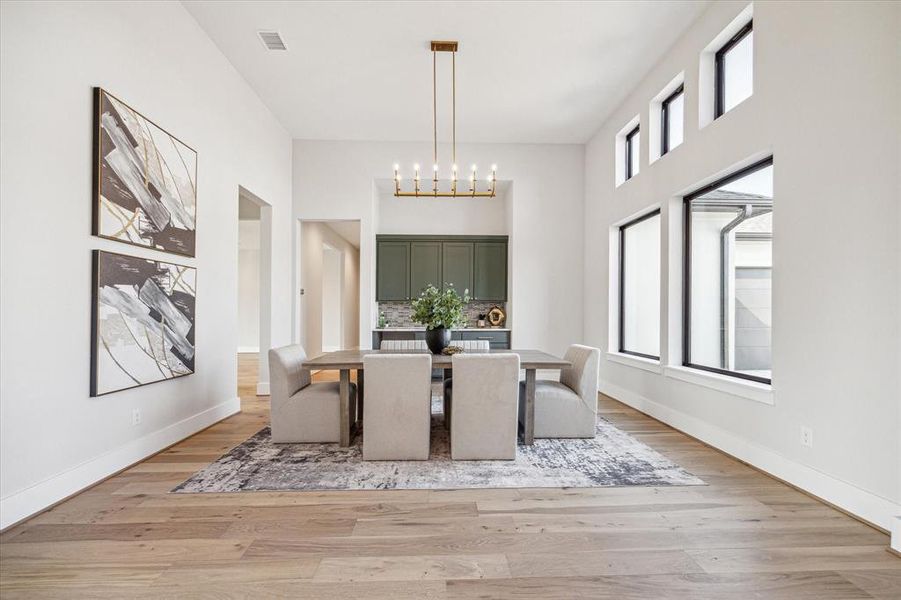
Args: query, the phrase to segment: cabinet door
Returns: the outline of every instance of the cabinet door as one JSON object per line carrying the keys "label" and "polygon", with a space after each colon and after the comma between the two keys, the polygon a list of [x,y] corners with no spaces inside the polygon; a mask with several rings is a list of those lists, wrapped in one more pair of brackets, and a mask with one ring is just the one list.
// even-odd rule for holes
{"label": "cabinet door", "polygon": [[440,290],[442,286],[441,275],[441,242],[410,242],[410,293],[413,298],[417,298],[422,291],[430,284]]}
{"label": "cabinet door", "polygon": [[382,301],[407,300],[410,296],[409,284],[410,280],[410,242],[386,242],[377,243],[377,300]]}
{"label": "cabinet door", "polygon": [[475,242],[474,247],[474,287],[471,294],[474,300],[495,301],[507,301],[507,244],[500,242]]}
{"label": "cabinet door", "polygon": [[443,242],[442,247],[443,269],[442,277],[444,290],[451,284],[462,298],[467,290],[471,297],[473,293],[473,244],[469,242]]}

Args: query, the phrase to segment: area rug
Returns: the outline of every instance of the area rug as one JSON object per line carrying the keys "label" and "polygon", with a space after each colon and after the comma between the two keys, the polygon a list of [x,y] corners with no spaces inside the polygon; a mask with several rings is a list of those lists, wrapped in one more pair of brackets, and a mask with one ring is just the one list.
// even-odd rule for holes
{"label": "area rug", "polygon": [[433,411],[429,461],[362,461],[362,435],[358,435],[352,447],[342,448],[335,444],[276,444],[272,442],[269,427],[264,428],[171,491],[182,493],[220,493],[246,491],[304,491],[321,490],[511,488],[705,485],[703,481],[604,419],[599,417],[595,439],[537,439],[533,446],[518,445],[516,460],[509,461],[451,461],[448,435],[443,425],[443,416]]}

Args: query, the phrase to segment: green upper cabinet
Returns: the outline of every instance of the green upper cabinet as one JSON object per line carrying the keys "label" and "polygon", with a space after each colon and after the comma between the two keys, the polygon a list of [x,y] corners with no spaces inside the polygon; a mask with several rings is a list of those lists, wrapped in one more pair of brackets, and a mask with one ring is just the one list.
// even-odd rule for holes
{"label": "green upper cabinet", "polygon": [[416,298],[428,285],[432,285],[441,290],[442,285],[442,253],[441,242],[424,241],[424,242],[410,242],[410,296]]}
{"label": "green upper cabinet", "polygon": [[445,288],[451,285],[462,298],[467,290],[471,298],[473,291],[473,242],[459,242],[442,242],[442,254],[443,270],[442,277]]}
{"label": "green upper cabinet", "polygon": [[502,242],[474,242],[474,287],[471,291],[472,300],[485,301],[507,301],[507,244]]}
{"label": "green upper cabinet", "polygon": [[378,301],[408,300],[411,296],[410,291],[410,261],[411,243],[396,241],[378,241],[377,246],[377,282],[376,297]]}

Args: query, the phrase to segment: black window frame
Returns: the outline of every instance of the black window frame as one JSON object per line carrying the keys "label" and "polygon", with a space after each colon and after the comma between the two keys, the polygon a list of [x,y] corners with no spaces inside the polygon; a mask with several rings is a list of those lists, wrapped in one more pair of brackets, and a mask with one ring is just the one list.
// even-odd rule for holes
{"label": "black window frame", "polygon": [[715,114],[714,118],[718,118],[727,112],[725,108],[725,55],[748,35],[753,32],[753,18],[725,43],[715,54]]}
{"label": "black window frame", "polygon": [[[625,168],[625,177],[624,181],[627,181],[633,177],[636,173],[633,172],[632,160],[631,162],[633,138],[640,133],[640,123],[626,134],[624,146]],[[636,154],[636,160],[640,160],[640,141],[638,151]]]}
{"label": "black window frame", "polygon": [[[677,89],[663,100],[661,104],[661,157],[667,154],[671,149],[669,146],[669,121],[670,117],[669,108],[671,102],[684,93],[684,84],[680,84]],[[683,120],[684,118],[684,103],[683,105]],[[684,128],[684,119],[683,121],[683,130]]]}
{"label": "black window frame", "polygon": [[683,200],[683,298],[682,325],[682,366],[706,371],[771,385],[773,378],[765,378],[729,370],[691,363],[691,201],[707,193],[752,173],[774,165],[774,157],[770,156],[738,170],[685,196]]}
{"label": "black window frame", "polygon": [[[618,353],[659,361],[661,357],[632,351],[625,349],[625,230],[630,227],[659,215],[661,215],[661,209],[657,208],[625,223],[619,226],[619,300],[618,331],[619,329]],[[658,287],[658,298],[660,294],[660,290]]]}

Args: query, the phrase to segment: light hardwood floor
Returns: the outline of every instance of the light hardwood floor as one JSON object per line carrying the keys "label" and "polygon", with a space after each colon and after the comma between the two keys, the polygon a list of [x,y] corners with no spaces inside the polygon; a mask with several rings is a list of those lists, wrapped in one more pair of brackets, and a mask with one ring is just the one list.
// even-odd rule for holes
{"label": "light hardwood floor", "polygon": [[594,489],[420,490],[170,495],[169,489],[267,424],[269,399],[253,397],[256,365],[244,354],[238,367],[243,411],[4,533],[0,539],[0,594],[4,598],[165,598],[169,597],[378,599],[559,598],[812,599],[901,598],[901,560],[887,551],[888,536],[604,396],[599,403],[605,417],[707,481],[704,487],[635,487]]}

